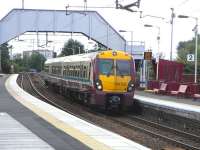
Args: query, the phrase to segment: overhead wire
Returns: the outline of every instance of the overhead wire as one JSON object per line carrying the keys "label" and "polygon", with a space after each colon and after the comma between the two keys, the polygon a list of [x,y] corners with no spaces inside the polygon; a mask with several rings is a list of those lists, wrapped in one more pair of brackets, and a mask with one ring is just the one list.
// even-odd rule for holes
{"label": "overhead wire", "polygon": [[178,5],[179,7],[184,5],[190,0],[185,0],[183,1]]}

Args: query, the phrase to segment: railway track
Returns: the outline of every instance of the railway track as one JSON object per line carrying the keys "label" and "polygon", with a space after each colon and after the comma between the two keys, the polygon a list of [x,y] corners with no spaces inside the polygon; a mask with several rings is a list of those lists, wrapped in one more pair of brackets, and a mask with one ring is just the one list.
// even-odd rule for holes
{"label": "railway track", "polygon": [[26,91],[30,94],[38,98],[40,98],[38,94],[37,95],[37,91],[34,90],[33,87],[31,80],[29,76],[30,75],[26,73],[22,73],[24,74],[21,74],[21,78],[20,87]]}
{"label": "railway track", "polygon": [[[65,107],[61,106],[63,105],[56,102],[54,101],[57,101],[57,97],[55,97],[51,95],[48,94],[50,93],[46,91],[46,88],[43,83],[41,87],[36,87],[31,78],[28,74],[24,75],[27,77],[29,83],[28,85],[30,85],[32,90],[27,90],[24,85],[23,83],[19,84],[23,86],[20,87],[24,87],[24,90],[25,88],[27,92],[29,91],[33,91],[30,93],[32,93],[31,95],[35,96],[41,100],[42,100],[62,110],[68,113],[84,120],[93,124],[95,124],[89,120],[88,120],[81,116],[74,113],[70,109],[72,105],[68,103],[67,107],[65,102]],[[24,80],[25,78],[23,74],[23,80],[20,81],[23,82],[26,80]],[[27,84],[25,85],[27,86]]]}
{"label": "railway track", "polygon": [[151,135],[156,138],[161,139],[179,147],[191,150],[200,150],[200,137],[196,135],[184,132],[173,128],[161,125],[157,123],[151,122],[138,117],[133,116],[129,116],[126,118],[127,117],[119,118],[109,118],[112,120],[124,126],[131,128],[135,130],[138,130],[147,134]]}
{"label": "railway track", "polygon": [[[152,136],[158,139],[161,139],[175,146],[187,149],[194,150],[200,150],[200,136],[185,132],[172,128],[153,122],[134,116],[130,115],[121,117],[117,117],[107,116],[94,112],[97,115],[102,116],[111,120],[114,122],[119,124],[125,127],[133,129],[138,131],[138,130],[144,133]],[[46,88],[42,86],[38,88],[34,84],[32,80],[28,74],[24,76],[22,76],[21,82],[28,81],[30,86],[31,86],[32,90],[27,90],[32,92],[33,95],[37,95],[37,97],[55,106],[60,109],[78,117],[83,119],[92,123],[92,122],[86,119],[81,116],[74,113],[65,107],[55,102],[56,97],[54,97],[50,96],[48,92],[45,90]],[[28,86],[23,84],[25,83],[21,83],[21,87],[26,87]],[[67,106],[70,107],[70,106],[71,105]],[[88,109],[86,108],[88,112]]]}

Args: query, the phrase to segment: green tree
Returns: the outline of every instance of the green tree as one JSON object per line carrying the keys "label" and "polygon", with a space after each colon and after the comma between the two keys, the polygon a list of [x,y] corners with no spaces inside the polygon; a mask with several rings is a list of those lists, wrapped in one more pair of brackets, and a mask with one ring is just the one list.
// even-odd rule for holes
{"label": "green tree", "polygon": [[[178,50],[177,53],[177,61],[183,63],[184,65],[184,72],[188,74],[194,74],[194,62],[188,62],[187,59],[187,54],[194,54],[195,52],[195,38],[192,39],[192,40],[181,42],[179,42],[177,49]],[[198,60],[200,60],[200,48],[198,45]],[[198,70],[198,73],[200,73],[200,70],[197,66]],[[198,35],[198,43],[200,42],[199,37]],[[198,64],[199,66],[199,63]]]}
{"label": "green tree", "polygon": [[46,60],[44,56],[39,53],[36,53],[36,52],[32,54],[30,58],[28,58],[28,62],[30,69],[37,69],[35,70],[39,71],[43,70],[44,66],[44,64],[45,60]]}
{"label": "green tree", "polygon": [[10,62],[9,49],[12,47],[10,46],[6,43],[5,43],[0,46],[1,54],[1,64],[2,72],[6,73],[10,73]]}
{"label": "green tree", "polygon": [[17,58],[13,60],[14,70],[15,74],[16,73],[24,71],[28,71],[29,70],[24,67],[26,66],[24,60],[25,59],[19,58]]}
{"label": "green tree", "polygon": [[69,39],[64,45],[64,47],[60,55],[61,56],[66,56],[75,54],[79,54],[79,52],[82,53],[86,52],[84,50],[84,45],[79,42],[79,41],[71,39]]}

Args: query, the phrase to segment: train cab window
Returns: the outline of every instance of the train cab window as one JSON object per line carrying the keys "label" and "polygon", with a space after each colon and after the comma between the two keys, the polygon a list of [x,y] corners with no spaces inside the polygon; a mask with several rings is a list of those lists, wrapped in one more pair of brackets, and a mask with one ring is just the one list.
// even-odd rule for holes
{"label": "train cab window", "polygon": [[126,76],[130,75],[130,70],[131,72],[130,67],[130,61],[126,60],[117,60],[116,63],[116,74],[122,76]]}
{"label": "train cab window", "polygon": [[106,75],[113,75],[114,73],[114,61],[111,59],[99,59],[98,63],[99,73],[99,74]]}

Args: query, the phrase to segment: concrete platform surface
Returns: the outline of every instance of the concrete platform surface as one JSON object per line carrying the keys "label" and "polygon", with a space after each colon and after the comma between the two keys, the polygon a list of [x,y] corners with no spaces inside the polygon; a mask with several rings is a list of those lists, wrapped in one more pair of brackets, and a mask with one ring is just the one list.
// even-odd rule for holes
{"label": "concrete platform surface", "polygon": [[[150,93],[143,91],[136,91],[135,94],[134,98],[140,102],[145,104],[152,105],[156,108],[164,109],[168,109],[169,111],[168,112],[185,117],[198,120],[200,121],[200,100],[194,100],[190,98],[179,97],[175,96],[171,96],[158,94]],[[174,111],[170,111],[170,110],[172,110]]]}
{"label": "concrete platform surface", "polygon": [[37,149],[44,150],[55,150],[49,144],[45,142],[40,138],[36,135],[32,133],[32,132],[17,121],[12,117],[6,113],[1,112],[0,115],[1,124],[0,125],[0,149],[3,150],[14,150],[12,149],[18,150],[16,149],[23,150]]}

